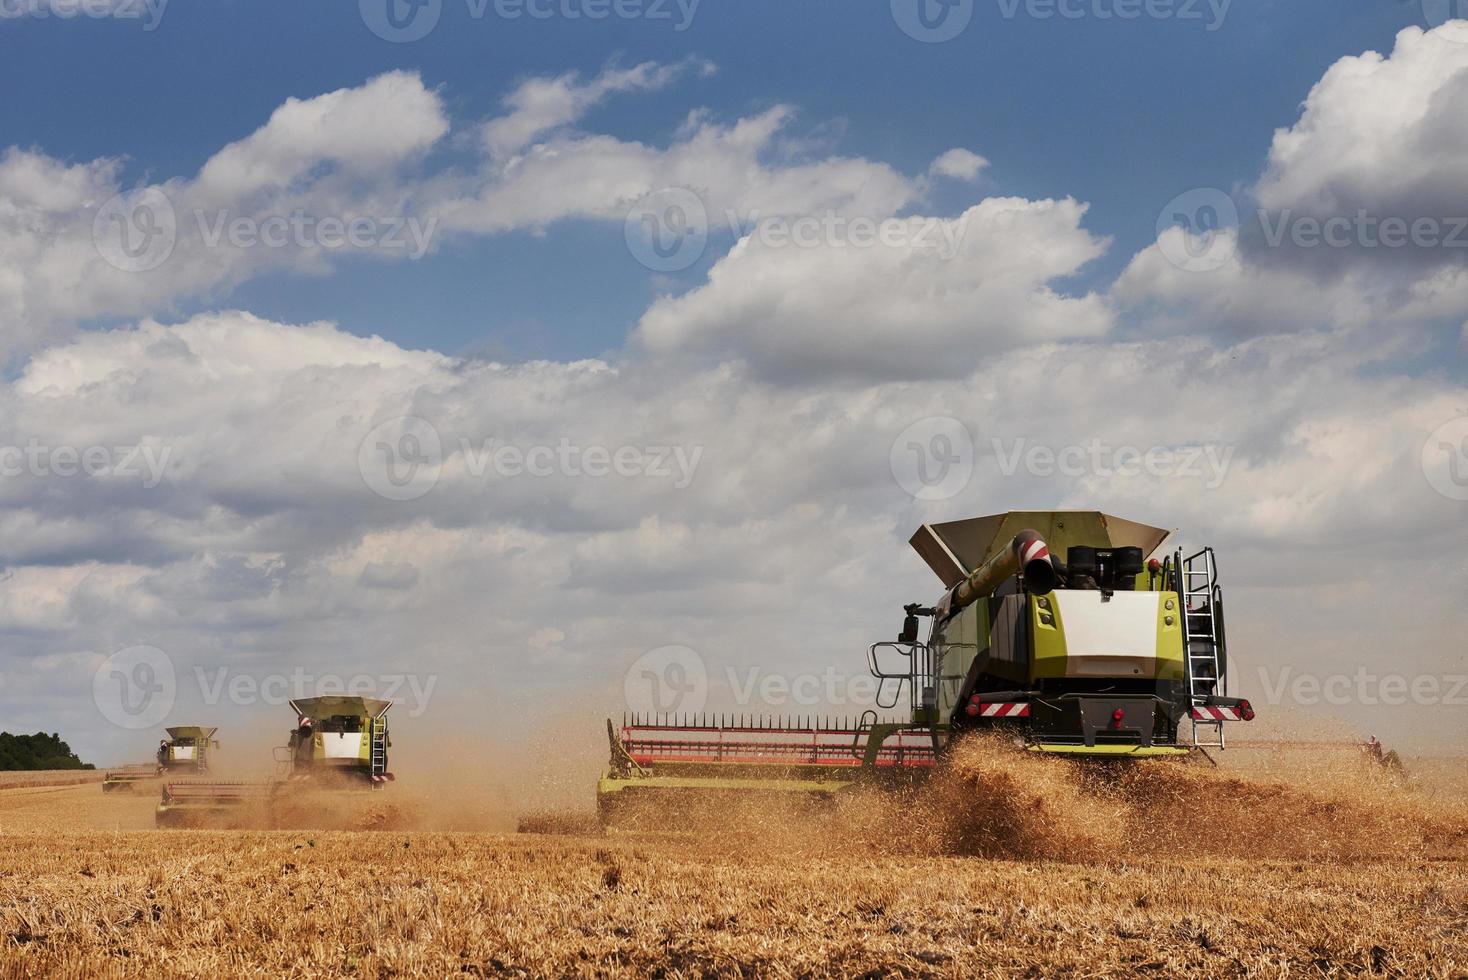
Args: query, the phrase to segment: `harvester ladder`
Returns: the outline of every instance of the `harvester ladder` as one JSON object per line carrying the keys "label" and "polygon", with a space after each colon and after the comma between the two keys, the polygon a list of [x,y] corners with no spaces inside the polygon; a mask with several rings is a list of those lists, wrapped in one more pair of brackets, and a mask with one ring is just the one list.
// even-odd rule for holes
{"label": "harvester ladder", "polygon": [[376,776],[385,776],[387,769],[387,732],[384,718],[374,718],[369,720],[370,755],[371,775]]}
{"label": "harvester ladder", "polygon": [[[1179,550],[1175,556],[1175,567],[1179,572],[1178,588],[1181,606],[1184,646],[1185,672],[1193,734],[1192,741],[1195,746],[1225,748],[1223,721],[1196,718],[1191,709],[1206,702],[1209,696],[1226,694],[1226,681],[1220,655],[1222,640],[1217,612],[1221,595],[1213,549],[1205,548],[1184,560]],[[1200,727],[1213,729],[1212,741],[1200,740]]]}

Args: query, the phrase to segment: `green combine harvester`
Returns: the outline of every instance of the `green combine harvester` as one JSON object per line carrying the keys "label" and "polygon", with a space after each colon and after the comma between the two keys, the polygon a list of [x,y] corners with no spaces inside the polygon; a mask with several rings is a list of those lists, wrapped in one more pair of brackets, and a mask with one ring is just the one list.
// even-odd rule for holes
{"label": "green combine harvester", "polygon": [[165,783],[155,817],[157,826],[219,826],[266,821],[284,805],[300,805],[310,793],[380,789],[395,778],[388,768],[389,740],[386,716],[392,701],[352,696],[327,696],[290,701],[298,722],[289,734],[287,745],[276,750],[277,778],[263,782],[186,781]]}
{"label": "green combine harvester", "polygon": [[1227,650],[1222,597],[1213,550],[1155,556],[1169,532],[1093,511],[1028,511],[922,526],[909,541],[946,589],[933,605],[908,604],[898,640],[871,645],[868,668],[879,679],[878,708],[895,711],[906,692],[905,716],[881,718],[871,710],[855,723],[734,716],[626,716],[620,727],[608,722],[612,760],[598,787],[599,811],[606,823],[646,800],[655,806],[680,799],[757,792],[829,797],[859,785],[902,785],[924,780],[967,732],[1003,732],[1033,752],[1094,759],[1137,760],[1187,756],[1193,750],[1225,747],[1224,724],[1255,717],[1249,701],[1227,696]]}
{"label": "green combine harvester", "polygon": [[209,770],[209,753],[220,745],[213,737],[217,727],[191,726],[176,726],[165,729],[167,737],[161,741],[153,764],[132,764],[104,773],[103,792],[130,791],[165,776],[205,775]]}

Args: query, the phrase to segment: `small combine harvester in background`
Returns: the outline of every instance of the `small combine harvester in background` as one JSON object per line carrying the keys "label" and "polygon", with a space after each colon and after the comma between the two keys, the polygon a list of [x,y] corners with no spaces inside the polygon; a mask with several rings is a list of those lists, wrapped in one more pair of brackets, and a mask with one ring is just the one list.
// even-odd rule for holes
{"label": "small combine harvester in background", "polygon": [[219,743],[212,738],[218,727],[190,726],[175,726],[166,729],[167,738],[160,742],[155,762],[150,764],[131,764],[106,772],[102,786],[104,792],[136,789],[138,785],[167,776],[206,775],[209,769],[208,759],[212,749],[218,749]]}
{"label": "small combine harvester in background", "polygon": [[389,740],[386,716],[392,701],[352,696],[327,696],[294,700],[289,703],[297,715],[297,725],[290,733],[287,745],[276,749],[277,777],[261,782],[186,781],[165,783],[155,817],[158,826],[229,826],[236,823],[267,822],[285,806],[309,808],[310,794],[317,791],[333,792],[379,789],[395,778],[388,768]]}
{"label": "small combine harvester in background", "polygon": [[[1154,558],[1168,531],[1090,511],[1009,513],[920,527],[909,542],[941,580],[946,591],[931,606],[908,604],[898,640],[871,645],[867,663],[878,680],[877,707],[891,712],[907,692],[906,717],[881,718],[870,710],[856,723],[735,717],[625,717],[620,728],[608,722],[612,760],[598,787],[598,809],[606,823],[641,805],[759,791],[830,797],[859,785],[905,785],[927,777],[967,732],[1002,732],[1034,752],[1095,759],[1132,760],[1187,756],[1191,751],[1225,747],[1224,723],[1254,719],[1250,702],[1227,696],[1227,650],[1222,597],[1212,548]],[[921,619],[931,620],[925,641],[921,636]]]}

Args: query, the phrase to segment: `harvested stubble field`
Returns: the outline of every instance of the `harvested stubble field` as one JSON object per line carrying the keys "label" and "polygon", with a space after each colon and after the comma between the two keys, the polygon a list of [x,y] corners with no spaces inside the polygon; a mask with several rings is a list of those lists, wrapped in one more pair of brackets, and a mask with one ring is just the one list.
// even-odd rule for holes
{"label": "harvested stubble field", "polygon": [[486,814],[460,808],[451,819],[421,800],[397,799],[403,828],[378,831],[151,831],[151,794],[103,796],[96,785],[0,791],[0,974],[84,976],[652,975],[657,976],[1234,976],[1329,975],[1468,977],[1468,801],[1454,791],[1403,788],[1346,757],[1299,772],[1295,787],[1230,771],[1176,766],[1102,772],[977,751],[960,759],[949,778],[906,801],[855,797],[829,813],[684,814],[677,823],[701,833],[594,833],[570,819],[540,821],[566,834],[516,834],[472,829]]}

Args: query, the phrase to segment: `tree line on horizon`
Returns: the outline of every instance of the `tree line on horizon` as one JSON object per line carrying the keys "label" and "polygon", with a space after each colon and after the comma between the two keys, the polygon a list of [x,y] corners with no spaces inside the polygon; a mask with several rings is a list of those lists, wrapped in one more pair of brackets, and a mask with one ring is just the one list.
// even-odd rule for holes
{"label": "tree line on horizon", "polygon": [[66,742],[60,739],[59,735],[39,732],[33,735],[14,735],[7,732],[0,732],[0,771],[81,770],[88,770],[96,768],[91,764],[83,763]]}

